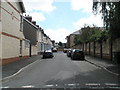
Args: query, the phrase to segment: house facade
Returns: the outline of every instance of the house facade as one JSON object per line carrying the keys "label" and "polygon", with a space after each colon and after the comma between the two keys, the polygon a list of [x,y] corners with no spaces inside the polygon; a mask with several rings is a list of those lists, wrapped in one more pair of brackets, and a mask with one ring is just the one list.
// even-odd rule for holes
{"label": "house facade", "polygon": [[20,2],[12,2],[7,1],[9,0],[4,0],[4,2],[1,2],[0,0],[0,58],[2,62],[0,64],[4,65],[5,64],[6,64],[20,60],[24,58],[26,58],[30,57],[34,55],[37,55],[45,50],[50,49],[51,49],[52,43],[50,38],[45,34],[43,29],[38,25],[37,26],[35,21],[32,21],[32,17],[28,16],[23,16],[23,13],[25,13],[25,10],[24,5],[22,1]]}
{"label": "house facade", "polygon": [[40,27],[38,31],[38,54],[42,54],[42,51],[43,53],[45,49],[43,48],[45,48],[44,43],[45,42],[44,39],[44,32],[42,28]]}
{"label": "house facade", "polygon": [[[1,39],[2,55],[1,53],[2,57],[1,55],[2,59],[2,64],[5,64],[19,60],[21,59],[19,58],[23,57],[21,56],[26,57],[26,55],[23,55],[26,53],[22,53],[22,51],[23,47],[22,47],[24,43],[22,43],[25,39],[24,35],[23,34],[23,27],[22,18],[22,14],[26,12],[25,11],[24,4],[21,2],[10,2],[6,0],[3,0],[5,1],[0,3],[1,4],[0,7],[1,17],[0,17],[2,25],[2,31],[0,31],[1,38],[3,39]],[[26,51],[27,53],[27,48]]]}
{"label": "house facade", "polygon": [[66,45],[67,43],[67,48],[71,48],[75,45],[74,40],[75,36],[80,34],[80,30],[74,32],[73,33],[66,37],[67,41],[67,42]]}
{"label": "house facade", "polygon": [[1,0],[0,2],[0,63],[2,63],[2,44],[1,46],[2,40],[2,34],[1,36],[2,31],[2,27],[1,16]]}
{"label": "house facade", "polygon": [[38,41],[38,35],[37,34],[39,27],[37,26],[35,21],[32,21],[32,17],[30,16],[25,16],[25,19],[23,16],[23,33],[25,37],[25,39],[29,40],[27,41],[29,42],[26,41],[26,45],[28,43],[29,47],[28,45],[29,49],[29,55],[30,57],[36,55],[37,55],[38,52],[37,48],[38,49],[37,43]]}
{"label": "house facade", "polygon": [[50,49],[52,49],[53,45],[52,46],[52,41],[48,36],[48,42],[47,47],[48,51]]}

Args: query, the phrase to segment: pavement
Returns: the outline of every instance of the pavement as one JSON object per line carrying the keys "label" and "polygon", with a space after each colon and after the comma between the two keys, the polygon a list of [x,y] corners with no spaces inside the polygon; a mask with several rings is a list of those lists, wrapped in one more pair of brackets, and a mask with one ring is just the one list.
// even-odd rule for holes
{"label": "pavement", "polygon": [[[34,56],[27,59],[22,60],[9,64],[2,66],[2,78],[5,78],[10,76],[16,73],[21,69],[26,66],[29,65],[37,60],[40,60],[41,59],[41,55],[37,55],[39,56]],[[120,75],[120,65],[114,64],[112,61],[98,58],[89,56],[85,56],[87,57],[85,58],[87,62],[88,62],[104,69],[105,69],[110,72],[116,75]]]}
{"label": "pavement", "polygon": [[91,56],[87,56],[85,57],[86,61],[88,61],[90,63],[102,68],[109,72],[118,76],[120,75],[120,64],[117,64],[112,61],[107,59],[103,59]]}
{"label": "pavement", "polygon": [[2,78],[4,78],[12,75],[16,73],[21,69],[26,66],[29,65],[37,60],[40,60],[41,59],[41,55],[36,55],[38,56],[33,56],[28,58],[17,61],[13,63],[7,64],[2,66]]}

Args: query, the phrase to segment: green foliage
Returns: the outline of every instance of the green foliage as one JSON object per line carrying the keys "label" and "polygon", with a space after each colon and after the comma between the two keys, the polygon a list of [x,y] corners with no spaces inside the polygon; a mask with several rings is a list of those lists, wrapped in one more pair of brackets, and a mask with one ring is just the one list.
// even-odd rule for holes
{"label": "green foliage", "polygon": [[76,35],[74,41],[75,44],[79,44],[83,43],[90,42],[98,41],[99,42],[107,40],[109,37],[109,32],[107,30],[103,30],[97,27],[93,27],[91,28],[88,26],[89,27],[85,27],[81,29],[81,34],[80,35]]}
{"label": "green foliage", "polygon": [[62,42],[59,42],[58,44],[59,46],[63,46]]}
{"label": "green foliage", "polygon": [[77,46],[77,44],[81,44],[82,43],[81,40],[80,35],[76,35],[74,39],[74,42]]}
{"label": "green foliage", "polygon": [[90,37],[94,37],[94,41],[98,41],[99,42],[104,41],[108,39],[109,35],[108,31],[103,30],[105,31],[103,31],[101,30],[97,30],[96,29],[95,34],[94,34]]}
{"label": "green foliage", "polygon": [[106,28],[106,30],[109,30],[111,39],[115,39],[120,37],[120,24],[119,26],[120,22],[120,2],[99,2],[102,0],[100,0],[96,2],[93,2],[93,11],[95,14],[100,13],[102,13],[102,17],[104,21],[104,25]]}

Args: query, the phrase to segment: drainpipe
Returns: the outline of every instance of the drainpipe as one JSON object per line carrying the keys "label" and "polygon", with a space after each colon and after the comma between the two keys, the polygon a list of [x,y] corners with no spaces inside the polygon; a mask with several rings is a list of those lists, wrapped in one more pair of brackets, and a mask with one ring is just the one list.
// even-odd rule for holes
{"label": "drainpipe", "polygon": [[29,57],[33,56],[31,55],[32,51],[32,46],[30,42],[29,53]]}

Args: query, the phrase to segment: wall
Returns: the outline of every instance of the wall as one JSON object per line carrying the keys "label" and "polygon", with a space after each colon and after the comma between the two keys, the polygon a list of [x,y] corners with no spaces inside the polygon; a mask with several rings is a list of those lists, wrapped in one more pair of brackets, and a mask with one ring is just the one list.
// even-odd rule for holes
{"label": "wall", "polygon": [[120,53],[120,38],[113,41],[113,52],[119,51]]}
{"label": "wall", "polygon": [[[1,45],[2,41],[2,33],[1,35],[2,29],[2,25],[1,18],[2,20],[1,15],[1,7],[0,9],[0,64],[2,61],[2,43]],[[1,0],[0,1],[0,7],[1,5]]]}
{"label": "wall", "polygon": [[104,58],[106,58],[110,59],[110,47],[108,39],[107,41],[103,42],[102,43],[102,54]]}
{"label": "wall", "polygon": [[23,32],[20,31],[20,21],[21,23],[20,13],[19,13],[14,9],[7,3],[6,2],[2,2],[2,8],[5,8],[3,9],[2,10],[2,14],[1,12],[2,16],[2,24],[3,32],[7,33],[11,35],[13,35],[22,39],[23,37],[24,39]]}
{"label": "wall", "polygon": [[2,36],[1,38],[2,35],[0,33],[0,61],[1,63],[2,55]]}
{"label": "wall", "polygon": [[32,52],[31,50],[32,54],[31,52],[32,56],[33,56],[38,54],[37,50],[38,50],[37,46],[32,45]]}
{"label": "wall", "polygon": [[[1,12],[2,16],[2,55],[3,59],[6,58],[19,57],[20,44],[20,40],[23,39],[24,39],[23,33],[20,31],[20,13],[18,12],[12,7],[7,3],[6,2],[2,2],[2,14]],[[15,7],[16,9],[18,8],[16,7]]]}
{"label": "wall", "polygon": [[17,39],[16,39],[9,37],[3,35],[2,38],[2,58],[5,59],[6,58],[19,57],[20,51],[19,53],[20,45],[20,41]]}
{"label": "wall", "polygon": [[74,46],[75,45],[74,42],[74,38],[75,36],[74,35],[70,35],[69,39],[70,37],[70,48]]}
{"label": "wall", "polygon": [[[98,42],[93,42],[81,44],[77,45],[72,48],[75,48],[82,49],[85,53],[85,54],[97,57],[108,59],[112,59],[111,52],[111,48],[109,40],[105,41],[104,42],[103,40],[102,45]],[[115,52],[120,52],[120,44],[119,46],[120,42],[120,38],[119,38],[115,40],[114,39],[112,46],[112,53]]]}
{"label": "wall", "polygon": [[[21,19],[22,19],[20,15],[21,13],[20,7],[18,2],[12,2],[6,3],[8,2],[3,2],[2,1],[1,6],[0,10],[1,8],[2,25],[2,32],[0,32],[2,35],[1,34],[2,38],[2,43],[1,41],[2,45],[2,64],[5,64],[13,62],[21,59],[20,50],[20,41],[25,39],[25,38],[22,31],[20,31],[21,29],[20,22],[21,24]],[[28,51],[27,49],[23,49],[23,45],[22,48],[22,55],[23,57],[27,55],[28,55]]]}
{"label": "wall", "polygon": [[30,43],[28,41],[24,40],[22,42],[22,56],[24,56],[29,57],[29,53]]}
{"label": "wall", "polygon": [[95,47],[95,56],[100,57],[100,43],[96,42]]}

